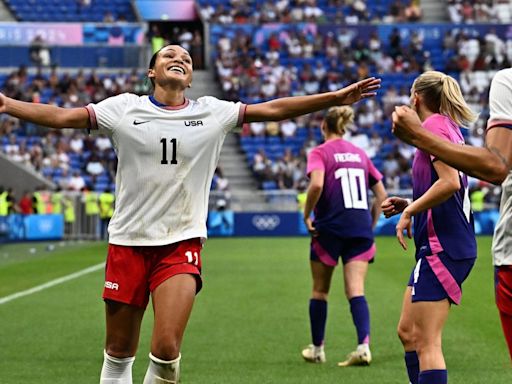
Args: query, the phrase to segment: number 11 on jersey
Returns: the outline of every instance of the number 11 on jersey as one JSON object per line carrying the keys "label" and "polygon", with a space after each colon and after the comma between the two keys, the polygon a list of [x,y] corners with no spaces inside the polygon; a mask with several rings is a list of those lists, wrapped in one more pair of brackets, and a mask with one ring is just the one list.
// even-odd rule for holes
{"label": "number 11 on jersey", "polygon": [[[177,140],[178,139],[174,138],[169,140],[172,145],[171,155],[171,159],[170,164],[174,165],[177,164],[176,154],[177,150]],[[161,164],[169,164],[168,160],[167,159],[167,138],[163,138],[159,141],[162,143],[162,157]]]}

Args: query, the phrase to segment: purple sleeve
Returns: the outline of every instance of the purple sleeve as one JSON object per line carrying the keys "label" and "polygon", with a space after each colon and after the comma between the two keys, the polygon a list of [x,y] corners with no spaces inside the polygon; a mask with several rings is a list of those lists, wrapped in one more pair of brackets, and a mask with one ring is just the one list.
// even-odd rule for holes
{"label": "purple sleeve", "polygon": [[381,180],[382,180],[383,176],[379,171],[374,165],[370,159],[368,159],[368,166],[369,182],[369,186],[371,187],[373,186]]}
{"label": "purple sleeve", "polygon": [[310,175],[313,170],[318,170],[325,171],[325,166],[322,154],[319,148],[315,148],[309,153],[307,163],[307,175]]}

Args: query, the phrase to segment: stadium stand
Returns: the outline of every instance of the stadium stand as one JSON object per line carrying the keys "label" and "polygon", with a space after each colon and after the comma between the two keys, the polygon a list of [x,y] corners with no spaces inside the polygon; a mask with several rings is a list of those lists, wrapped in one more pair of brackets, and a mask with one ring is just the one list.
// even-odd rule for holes
{"label": "stadium stand", "polygon": [[[47,36],[42,41],[3,46],[5,55],[0,56],[0,67],[11,68],[0,71],[0,87],[6,95],[24,100],[57,104],[63,106],[82,106],[122,92],[145,93],[149,90],[144,75],[142,64],[147,61],[146,45],[177,40],[191,49],[198,61],[209,63],[216,76],[223,98],[254,103],[277,97],[329,91],[366,76],[379,76],[383,82],[377,98],[356,106],[356,122],[347,137],[366,150],[375,164],[384,173],[386,186],[392,190],[408,189],[411,183],[410,165],[413,152],[411,148],[395,141],[390,131],[390,115],[395,105],[407,103],[413,79],[424,70],[433,69],[445,71],[459,80],[465,96],[480,115],[478,122],[466,133],[469,143],[479,145],[483,140],[483,131],[488,114],[487,96],[490,79],[497,69],[509,66],[512,61],[512,39],[505,24],[465,24],[458,28],[445,24],[422,24],[423,13],[417,1],[377,0],[373,2],[333,0],[287,0],[260,2],[252,0],[198,0],[199,13],[207,24],[209,49],[202,52],[202,30],[177,29],[159,30],[167,25],[163,20],[142,29],[140,24],[124,23],[137,19],[131,1],[33,1],[9,0],[4,2],[20,21],[80,21],[84,45],[58,45]],[[116,158],[113,150],[102,137],[92,137],[74,132],[48,132],[32,125],[3,117],[0,122],[1,151],[13,161],[27,165],[64,190],[85,187],[99,192],[114,187]],[[248,169],[263,191],[294,190],[303,188],[306,154],[322,140],[319,129],[322,114],[312,114],[308,117],[277,123],[255,123],[244,126],[237,144],[245,157]],[[238,180],[228,180],[220,168],[211,188],[229,199],[232,189],[238,189]],[[34,62],[31,54],[36,48],[49,50],[50,65]],[[451,16],[451,6],[460,2],[449,1],[445,17]]]}
{"label": "stadium stand", "polygon": [[70,22],[104,22],[108,23],[116,21],[125,21],[132,22],[136,20],[135,14],[130,1],[126,0],[92,1],[90,0],[4,0],[12,12],[19,21]]}

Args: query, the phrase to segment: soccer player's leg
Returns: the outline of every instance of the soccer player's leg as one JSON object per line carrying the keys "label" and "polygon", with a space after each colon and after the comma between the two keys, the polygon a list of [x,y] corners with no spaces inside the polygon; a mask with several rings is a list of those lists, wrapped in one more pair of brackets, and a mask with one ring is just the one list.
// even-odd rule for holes
{"label": "soccer player's leg", "polygon": [[170,383],[178,383],[179,379],[180,348],[184,333],[194,302],[197,286],[196,278],[190,274],[178,274],[164,281],[152,293],[152,299],[155,316],[151,347],[150,361],[143,384]]}
{"label": "soccer player's leg", "polygon": [[154,324],[151,345],[150,362],[144,380],[144,384],[179,383],[181,351],[180,350],[184,332],[190,316],[195,298],[202,285],[200,274],[201,264],[200,254],[202,246],[199,239],[191,239],[167,246],[163,246],[153,254],[156,260],[150,278],[150,287],[154,312]]}
{"label": "soccer player's leg", "polygon": [[110,244],[107,259],[103,297],[106,307],[106,341],[103,366],[101,371],[100,384],[132,384],[132,367],[138,345],[141,324],[143,316],[149,297],[149,289],[145,283],[146,278],[143,257],[132,247],[117,246]]}
{"label": "soccer player's leg", "polygon": [[398,336],[403,346],[405,354],[404,359],[410,384],[418,384],[419,370],[419,362],[416,350],[416,344],[414,336],[414,323],[412,309],[412,282],[406,288],[403,298],[402,309],[397,329]]}
{"label": "soccer player's leg", "polygon": [[474,259],[453,260],[445,252],[437,254],[426,256],[420,259],[415,269],[412,294],[412,310],[414,322],[414,336],[416,343],[416,348],[420,364],[419,384],[446,384],[448,380],[448,375],[442,349],[442,331],[450,309],[451,304],[460,304],[462,292],[461,288],[462,284],[469,274],[474,264]]}
{"label": "soccer player's leg", "polygon": [[328,305],[327,300],[334,267],[336,266],[339,253],[339,246],[336,240],[331,237],[321,234],[311,239],[310,252],[310,264],[313,282],[312,294],[309,303],[309,312],[312,343],[302,350],[302,356],[306,361],[316,363],[322,363],[326,361],[324,349],[324,339]]}
{"label": "soccer player's leg", "polygon": [[369,308],[365,296],[365,281],[369,262],[373,261],[376,249],[373,239],[359,238],[352,238],[350,239],[344,239],[343,255],[344,269],[344,280],[346,297],[350,304],[350,308],[354,325],[356,329],[358,344],[356,350],[350,353],[345,361],[340,362],[338,366],[365,365],[369,365],[372,359],[370,348],[370,317]]}
{"label": "soccer player's leg", "polygon": [[326,265],[319,261],[312,260],[310,262],[313,281],[312,295],[309,304],[310,329],[311,329],[312,344],[308,345],[302,352],[302,356],[306,361],[316,363],[322,363],[326,361],[324,346],[325,329],[327,317],[327,302],[330,285],[334,267]]}
{"label": "soccer player's leg", "polygon": [[501,323],[506,342],[508,347],[511,360],[512,362],[512,266],[501,266],[495,268],[496,296],[496,304],[499,310]]}
{"label": "soccer player's leg", "polygon": [[132,366],[135,359],[135,354],[137,349],[140,331],[140,327],[144,311],[144,308],[137,307],[122,303],[106,300],[106,345],[104,353],[104,360],[100,377],[100,384],[132,384]]}
{"label": "soccer player's leg", "polygon": [[414,322],[416,346],[420,364],[419,384],[447,384],[447,373],[446,366],[442,350],[442,331],[450,309],[450,303],[448,299],[444,299],[440,301],[418,301],[413,303]]}

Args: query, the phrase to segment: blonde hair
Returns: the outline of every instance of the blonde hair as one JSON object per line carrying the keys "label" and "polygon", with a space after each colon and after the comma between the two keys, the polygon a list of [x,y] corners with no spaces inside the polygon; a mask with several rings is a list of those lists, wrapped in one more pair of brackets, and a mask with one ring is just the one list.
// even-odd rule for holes
{"label": "blonde hair", "polygon": [[329,108],[325,117],[324,118],[326,130],[331,133],[339,135],[344,135],[347,126],[353,123],[354,119],[354,113],[353,109],[349,106],[338,106]]}
{"label": "blonde hair", "polygon": [[416,92],[423,96],[423,101],[425,105],[430,111],[448,116],[456,123],[461,126],[467,126],[476,120],[478,115],[473,112],[464,99],[459,85],[454,78],[438,71],[427,71],[420,75],[414,82],[412,88],[412,93]]}

